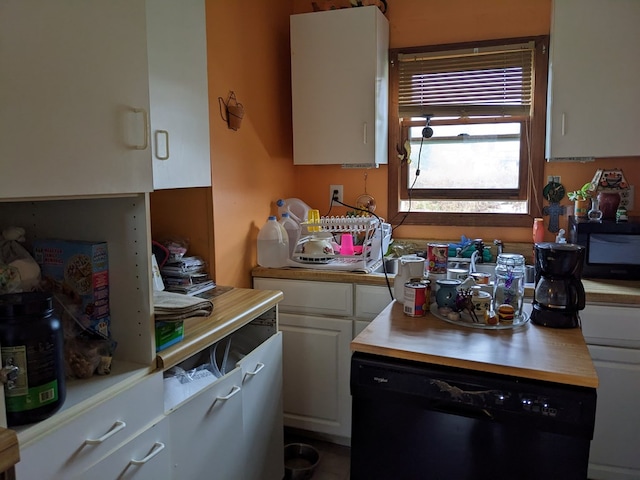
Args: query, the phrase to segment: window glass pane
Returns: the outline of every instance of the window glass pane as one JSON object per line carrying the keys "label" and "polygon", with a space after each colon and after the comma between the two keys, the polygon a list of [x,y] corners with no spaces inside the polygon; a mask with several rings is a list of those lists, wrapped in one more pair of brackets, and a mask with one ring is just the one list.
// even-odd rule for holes
{"label": "window glass pane", "polygon": [[[519,184],[520,141],[520,123],[494,123],[433,126],[433,137],[422,139],[422,127],[414,127],[410,128],[411,144],[411,160],[407,182],[407,188],[425,189],[517,189]],[[415,177],[419,168],[420,174]]]}
{"label": "window glass pane", "polygon": [[440,213],[444,212],[457,213],[492,213],[515,214],[527,214],[527,201],[489,200],[424,200],[423,199],[410,201],[404,200],[400,202],[400,211],[423,212]]}

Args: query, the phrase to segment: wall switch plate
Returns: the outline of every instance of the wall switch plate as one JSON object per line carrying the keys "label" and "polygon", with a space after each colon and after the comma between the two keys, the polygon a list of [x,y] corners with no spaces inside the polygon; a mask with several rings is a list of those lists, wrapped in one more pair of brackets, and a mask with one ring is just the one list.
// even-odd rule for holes
{"label": "wall switch plate", "polygon": [[561,176],[557,175],[559,176],[548,175],[550,176],[547,176],[547,183],[551,183],[552,182],[557,183],[561,183]]}
{"label": "wall switch plate", "polygon": [[340,203],[344,202],[343,197],[343,185],[330,185],[330,194],[329,199],[330,205],[333,200],[334,204],[336,201]]}

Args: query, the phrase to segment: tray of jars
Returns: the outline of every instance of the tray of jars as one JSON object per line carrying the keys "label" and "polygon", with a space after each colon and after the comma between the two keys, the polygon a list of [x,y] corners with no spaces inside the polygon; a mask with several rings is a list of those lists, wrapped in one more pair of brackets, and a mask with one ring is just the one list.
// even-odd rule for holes
{"label": "tray of jars", "polygon": [[525,325],[530,320],[528,315],[525,311],[520,315],[514,315],[512,320],[506,319],[500,319],[497,311],[495,314],[496,319],[491,319],[482,312],[478,312],[474,315],[465,310],[461,311],[455,311],[448,307],[440,307],[434,302],[430,307],[431,314],[440,319],[451,324],[484,330],[502,330],[519,328]]}

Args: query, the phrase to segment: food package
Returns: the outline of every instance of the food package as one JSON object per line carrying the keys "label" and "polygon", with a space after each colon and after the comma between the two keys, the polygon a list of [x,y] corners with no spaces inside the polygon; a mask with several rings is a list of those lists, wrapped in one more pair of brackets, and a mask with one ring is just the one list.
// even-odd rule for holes
{"label": "food package", "polygon": [[25,241],[25,230],[20,227],[8,227],[3,230],[0,236],[0,294],[26,292],[34,290],[38,285],[40,281],[40,267],[21,243]]}
{"label": "food package", "polygon": [[85,330],[97,332],[104,337],[110,338],[109,284],[108,253],[106,242],[100,242],[46,239],[36,239],[33,243],[34,257],[41,269],[43,290],[52,292],[60,301],[67,313],[75,319]]}

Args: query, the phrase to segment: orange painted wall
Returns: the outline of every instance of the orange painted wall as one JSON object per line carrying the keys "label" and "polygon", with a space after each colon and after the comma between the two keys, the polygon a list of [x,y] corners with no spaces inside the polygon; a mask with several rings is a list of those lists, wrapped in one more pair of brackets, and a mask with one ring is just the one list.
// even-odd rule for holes
{"label": "orange painted wall", "polygon": [[[213,228],[208,239],[202,238],[202,228],[196,228],[197,249],[209,257],[218,284],[245,287],[251,286],[250,271],[256,264],[256,235],[268,215],[276,212],[275,200],[282,197],[298,197],[324,214],[328,212],[329,184],[343,184],[346,203],[354,202],[365,189],[365,172],[367,176],[367,191],[377,199],[377,213],[384,217],[387,210],[387,166],[369,170],[346,170],[336,166],[292,166],[291,102],[289,46],[289,14],[312,11],[311,0],[265,2],[261,0],[236,1],[206,0],[207,11],[212,178],[211,199],[213,214]],[[390,0],[387,16],[390,22],[390,47],[460,42],[482,39],[549,34],[551,0]],[[463,234],[469,237],[498,238],[511,242],[531,242],[531,228],[503,228],[498,231],[492,228],[449,227],[429,226],[401,226],[393,234],[399,238],[420,238],[456,240]],[[631,184],[640,185],[640,156],[626,159],[601,159],[589,164],[546,164],[546,175],[561,175],[567,190],[578,188],[592,177],[596,168],[622,168]],[[159,205],[174,205],[175,215],[183,215],[178,230],[186,229],[185,225],[210,222],[211,212],[206,201],[193,201],[193,194],[172,190],[169,202],[164,195]],[[234,132],[220,119],[218,97],[226,98],[232,89],[245,108],[245,116],[240,130]],[[171,232],[171,221],[160,221],[155,208],[152,213],[152,231]],[[316,3],[346,3],[348,0],[324,0]],[[333,208],[332,214],[343,214],[346,208]],[[547,241],[555,237],[547,232]]]}

